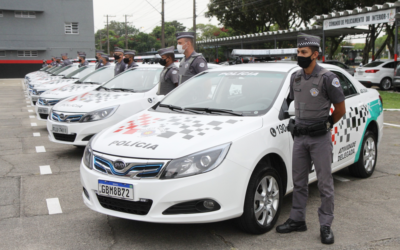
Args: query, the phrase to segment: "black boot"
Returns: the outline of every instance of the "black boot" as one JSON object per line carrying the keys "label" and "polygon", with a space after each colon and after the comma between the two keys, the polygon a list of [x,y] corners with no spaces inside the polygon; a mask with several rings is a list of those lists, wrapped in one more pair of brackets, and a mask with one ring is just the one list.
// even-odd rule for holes
{"label": "black boot", "polygon": [[289,233],[293,231],[306,231],[307,229],[307,227],[305,221],[295,221],[289,218],[285,223],[276,227],[276,231],[279,233]]}
{"label": "black boot", "polygon": [[321,226],[320,228],[321,238],[321,242],[324,244],[333,244],[334,242],[334,237],[333,233],[331,229],[331,227],[327,226]]}

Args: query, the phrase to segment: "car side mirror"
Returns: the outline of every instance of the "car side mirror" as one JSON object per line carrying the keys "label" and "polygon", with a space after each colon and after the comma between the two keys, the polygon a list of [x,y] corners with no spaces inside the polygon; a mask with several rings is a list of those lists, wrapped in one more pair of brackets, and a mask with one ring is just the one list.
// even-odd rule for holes
{"label": "car side mirror", "polygon": [[289,116],[295,116],[295,101],[292,101],[289,106],[288,112]]}

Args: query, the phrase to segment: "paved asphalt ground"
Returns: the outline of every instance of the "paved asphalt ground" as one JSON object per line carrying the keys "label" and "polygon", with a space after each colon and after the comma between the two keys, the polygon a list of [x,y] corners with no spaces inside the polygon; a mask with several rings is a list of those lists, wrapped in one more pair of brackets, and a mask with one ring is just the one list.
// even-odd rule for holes
{"label": "paved asphalt ground", "polygon": [[[79,165],[84,150],[75,147],[48,142],[45,123],[29,116],[34,116],[34,108],[28,104],[24,94],[21,80],[0,80],[0,234],[1,238],[0,249],[183,249],[400,249],[400,127],[385,126],[383,140],[379,148],[377,168],[370,179],[358,179],[351,177],[346,169],[335,175],[335,218],[333,228],[337,242],[332,247],[320,244],[317,211],[320,202],[318,190],[315,183],[311,185],[307,214],[308,231],[286,235],[280,235],[274,230],[263,235],[254,236],[239,231],[231,221],[208,224],[198,224],[182,225],[144,223],[111,217],[91,211],[83,203],[79,172]],[[285,198],[278,224],[287,220],[291,204],[291,194]],[[400,125],[400,112],[385,112],[385,122]],[[59,204],[63,213],[49,214],[48,201],[55,201],[50,212]],[[40,166],[50,166],[51,174],[41,174]],[[37,153],[36,146],[44,146],[45,152]],[[40,136],[33,135],[40,132]]]}

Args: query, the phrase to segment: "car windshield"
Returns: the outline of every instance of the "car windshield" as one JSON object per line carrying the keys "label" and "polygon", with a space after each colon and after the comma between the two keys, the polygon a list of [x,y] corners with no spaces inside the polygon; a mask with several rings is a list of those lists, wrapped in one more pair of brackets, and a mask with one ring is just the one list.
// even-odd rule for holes
{"label": "car windshield", "polygon": [[89,74],[95,70],[95,66],[93,65],[87,65],[89,66],[85,66],[81,67],[67,75],[65,75],[65,78],[69,78],[78,79],[82,78]]}
{"label": "car windshield", "polygon": [[[277,95],[280,91],[282,85],[287,75],[287,72],[253,71],[220,71],[216,72],[208,72],[197,76],[189,80],[168,95],[157,107],[157,111],[172,112],[181,110],[190,112],[194,112],[208,114],[228,115],[233,113],[245,116],[255,116],[265,114],[272,106]],[[224,112],[218,113],[217,109]],[[227,110],[232,113],[226,113]]]}
{"label": "car windshield", "polygon": [[376,67],[384,63],[385,62],[379,61],[376,61],[372,62],[363,66],[365,68]]}
{"label": "car windshield", "polygon": [[109,81],[110,79],[114,77],[114,67],[103,67],[99,69],[84,77],[79,80],[79,82],[83,83],[87,83],[102,84],[105,82]]}
{"label": "car windshield", "polygon": [[68,68],[62,71],[58,72],[58,74],[56,75],[60,76],[64,76],[69,74],[73,72],[78,69],[78,66],[76,65],[68,65],[70,66],[66,66],[70,68]]}
{"label": "car windshield", "polygon": [[61,69],[63,67],[59,66],[55,66],[51,68],[50,69],[48,72],[51,73],[55,72]]}
{"label": "car windshield", "polygon": [[51,75],[56,76],[60,74],[60,73],[65,71],[71,68],[73,66],[71,65],[67,66],[62,66],[56,70],[52,72],[53,74]]}
{"label": "car windshield", "polygon": [[110,81],[103,85],[103,87],[120,91],[146,92],[154,87],[159,83],[159,79],[162,68],[146,67],[139,67],[132,70],[126,71],[116,77]]}

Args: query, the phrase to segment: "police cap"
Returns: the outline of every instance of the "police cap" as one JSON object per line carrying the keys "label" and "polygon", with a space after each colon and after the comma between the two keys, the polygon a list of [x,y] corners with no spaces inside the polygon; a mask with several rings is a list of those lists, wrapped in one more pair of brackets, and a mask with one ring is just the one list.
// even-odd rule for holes
{"label": "police cap", "polygon": [[68,53],[62,53],[61,56],[68,56]]}
{"label": "police cap", "polygon": [[135,50],[125,50],[124,53],[126,55],[131,55],[135,56],[136,52]]}
{"label": "police cap", "polygon": [[118,47],[117,46],[114,50],[114,52],[120,52],[124,53],[124,50]]}
{"label": "police cap", "polygon": [[178,40],[182,38],[189,38],[194,39],[195,33],[193,32],[178,32],[174,35],[176,35],[176,39]]}
{"label": "police cap", "polygon": [[313,46],[320,47],[320,37],[307,34],[303,33],[298,33],[297,40],[297,46],[298,48],[305,47]]}
{"label": "police cap", "polygon": [[160,49],[157,51],[160,56],[167,54],[174,54],[174,48],[176,47],[172,46],[171,47],[167,47],[167,48]]}

